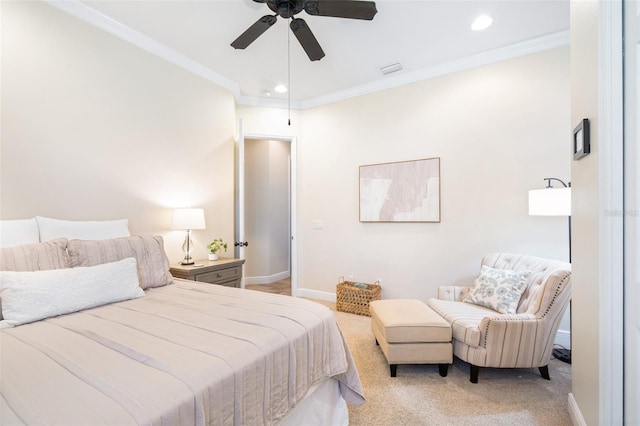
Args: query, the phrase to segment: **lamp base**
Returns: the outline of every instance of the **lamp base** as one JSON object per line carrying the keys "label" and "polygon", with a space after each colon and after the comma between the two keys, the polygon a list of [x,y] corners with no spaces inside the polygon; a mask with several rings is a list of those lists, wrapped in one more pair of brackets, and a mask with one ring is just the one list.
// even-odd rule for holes
{"label": "lamp base", "polygon": [[555,358],[561,361],[566,363],[571,364],[571,349],[557,348],[555,350],[554,348],[552,353]]}
{"label": "lamp base", "polygon": [[182,261],[178,263],[181,265],[193,265],[196,263],[192,261],[188,262]]}

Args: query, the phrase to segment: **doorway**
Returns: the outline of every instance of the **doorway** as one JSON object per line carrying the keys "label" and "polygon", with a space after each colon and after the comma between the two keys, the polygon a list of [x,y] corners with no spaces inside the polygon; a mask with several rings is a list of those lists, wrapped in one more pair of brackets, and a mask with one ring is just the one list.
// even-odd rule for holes
{"label": "doorway", "polygon": [[296,212],[295,205],[295,138],[269,135],[249,134],[245,135],[241,133],[238,142],[236,165],[237,176],[236,201],[236,256],[245,259],[243,278],[243,287],[276,288],[278,293],[295,295],[296,283],[296,253],[294,236]]}

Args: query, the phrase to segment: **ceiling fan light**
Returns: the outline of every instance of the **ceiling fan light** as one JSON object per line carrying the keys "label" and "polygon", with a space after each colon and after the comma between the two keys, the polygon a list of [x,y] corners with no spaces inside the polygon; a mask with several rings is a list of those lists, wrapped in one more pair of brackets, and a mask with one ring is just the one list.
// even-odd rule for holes
{"label": "ceiling fan light", "polygon": [[288,91],[287,87],[282,84],[278,84],[280,85],[275,86],[274,90],[278,93],[285,93]]}
{"label": "ceiling fan light", "polygon": [[485,29],[489,27],[492,23],[493,19],[489,16],[485,14],[481,15],[479,15],[474,21],[471,26],[471,29],[475,31],[480,31]]}

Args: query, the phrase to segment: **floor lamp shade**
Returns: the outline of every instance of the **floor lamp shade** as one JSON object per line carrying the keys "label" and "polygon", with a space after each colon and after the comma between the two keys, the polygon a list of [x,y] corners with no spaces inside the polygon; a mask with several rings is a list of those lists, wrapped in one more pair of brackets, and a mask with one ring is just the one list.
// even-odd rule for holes
{"label": "floor lamp shade", "polygon": [[529,215],[540,216],[571,216],[571,190],[570,186],[565,188],[549,188],[533,190],[529,190]]}
{"label": "floor lamp shade", "polygon": [[186,265],[191,265],[195,264],[191,255],[193,250],[193,243],[191,239],[191,231],[195,229],[205,229],[205,221],[203,209],[191,208],[174,209],[171,228],[173,229],[186,230],[185,240],[182,247],[185,254],[185,256],[181,264]]}
{"label": "floor lamp shade", "polygon": [[[548,179],[549,185],[546,189],[529,190],[529,215],[540,216],[567,216],[569,228],[569,262],[571,262],[571,187],[561,182],[566,187],[558,188],[551,188],[551,180],[559,180],[554,178]],[[571,363],[571,349],[561,348],[553,348],[553,355],[554,357],[564,362]],[[571,306],[570,309],[570,330],[572,321],[571,316]]]}

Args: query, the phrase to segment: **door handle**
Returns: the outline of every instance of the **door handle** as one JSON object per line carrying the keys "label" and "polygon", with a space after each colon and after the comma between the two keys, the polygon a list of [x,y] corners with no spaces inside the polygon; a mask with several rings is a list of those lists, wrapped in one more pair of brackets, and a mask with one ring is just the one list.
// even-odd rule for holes
{"label": "door handle", "polygon": [[234,242],[234,246],[238,247],[238,246],[242,247],[242,246],[246,247],[248,246],[248,242]]}

